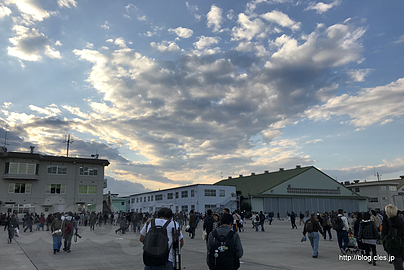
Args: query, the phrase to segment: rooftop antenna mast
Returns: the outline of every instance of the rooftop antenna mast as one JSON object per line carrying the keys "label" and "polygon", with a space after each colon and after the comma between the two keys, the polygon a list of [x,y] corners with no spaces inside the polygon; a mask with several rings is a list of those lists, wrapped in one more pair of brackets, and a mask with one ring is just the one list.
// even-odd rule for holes
{"label": "rooftop antenna mast", "polygon": [[377,172],[377,174],[374,167],[374,172],[375,172],[374,176],[377,176],[377,180],[380,181],[382,175]]}
{"label": "rooftop antenna mast", "polygon": [[9,132],[5,131],[4,143],[4,147],[5,149],[7,145],[9,145],[7,142],[8,138],[7,137],[7,133]]}
{"label": "rooftop antenna mast", "polygon": [[70,138],[70,134],[66,135],[65,134],[65,139],[64,143],[68,144],[67,145],[67,152],[66,156],[68,157],[69,152],[69,148],[70,144],[74,143],[73,142],[73,139]]}

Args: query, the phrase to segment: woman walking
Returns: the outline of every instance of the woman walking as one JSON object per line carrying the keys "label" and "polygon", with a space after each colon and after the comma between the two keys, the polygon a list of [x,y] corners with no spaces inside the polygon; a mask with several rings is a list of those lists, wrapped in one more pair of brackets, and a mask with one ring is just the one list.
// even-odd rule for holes
{"label": "woman walking", "polygon": [[[372,258],[376,258],[377,254],[376,249],[376,244],[380,237],[378,230],[374,222],[370,220],[370,216],[369,212],[368,212],[363,213],[361,224],[360,222],[359,227],[358,238],[364,245],[365,251],[365,255],[368,256],[370,255],[370,250],[372,250]],[[373,265],[376,265],[376,260],[373,259],[372,261],[368,260],[369,264],[371,264],[373,260]]]}
{"label": "woman walking", "polygon": [[60,251],[60,248],[62,244],[62,224],[61,215],[59,212],[56,217],[52,222],[51,225],[51,229],[53,241],[53,253],[55,254]]}

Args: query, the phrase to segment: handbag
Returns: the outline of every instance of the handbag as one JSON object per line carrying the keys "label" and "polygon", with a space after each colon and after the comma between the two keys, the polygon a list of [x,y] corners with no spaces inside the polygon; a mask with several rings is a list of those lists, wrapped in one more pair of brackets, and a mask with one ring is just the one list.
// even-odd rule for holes
{"label": "handbag", "polygon": [[206,242],[207,238],[207,232],[204,230],[202,230],[202,240],[205,240]]}
{"label": "handbag", "polygon": [[59,230],[56,230],[52,232],[52,236],[57,236],[62,234],[62,230],[61,229],[57,229]]}

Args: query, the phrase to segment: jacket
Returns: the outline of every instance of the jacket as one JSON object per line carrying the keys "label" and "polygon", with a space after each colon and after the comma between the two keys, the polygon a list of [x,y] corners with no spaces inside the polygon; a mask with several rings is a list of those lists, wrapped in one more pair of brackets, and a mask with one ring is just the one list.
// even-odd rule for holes
{"label": "jacket", "polygon": [[203,227],[203,231],[204,229],[208,235],[213,229],[213,226],[214,220],[212,216],[209,216],[204,219]]}
{"label": "jacket", "polygon": [[[236,231],[232,239],[233,242],[232,243],[235,251],[235,255],[239,258],[241,258],[243,255],[243,249],[240,238],[237,232]],[[228,227],[230,226],[224,225],[222,225],[217,229],[216,230],[219,236],[222,235],[226,236],[230,231],[232,229]],[[208,254],[209,257],[209,253],[211,246],[212,246],[214,241],[214,237],[212,233],[208,236],[207,248]]]}
{"label": "jacket", "polygon": [[[398,234],[403,240],[404,242],[404,222],[402,218],[397,216],[394,217],[389,219],[394,227],[398,229]],[[382,224],[382,238],[384,238],[388,233],[390,227],[389,225],[388,218],[384,218]]]}
{"label": "jacket", "polygon": [[62,228],[62,220],[61,220],[57,218],[56,218],[52,221],[51,226],[51,232],[55,232],[54,231]]}
{"label": "jacket", "polygon": [[359,229],[358,236],[359,239],[374,239],[378,240],[380,237],[376,226],[374,222],[369,220],[365,221],[361,221],[359,225]]}
{"label": "jacket", "polygon": [[315,218],[312,217],[310,218],[305,222],[304,226],[303,235],[306,235],[307,231],[306,230],[306,226],[307,222],[311,221],[313,224],[313,232],[320,232],[321,234],[325,234],[324,233],[319,223]]}

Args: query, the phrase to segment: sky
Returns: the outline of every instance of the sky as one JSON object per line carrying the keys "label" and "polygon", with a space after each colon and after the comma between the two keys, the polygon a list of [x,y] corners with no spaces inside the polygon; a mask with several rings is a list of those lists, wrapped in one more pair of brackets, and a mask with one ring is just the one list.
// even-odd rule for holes
{"label": "sky", "polygon": [[17,0],[0,0],[0,144],[10,151],[28,151],[33,144],[37,153],[66,156],[66,134],[72,137],[68,155],[87,158],[95,154],[111,162],[105,171],[109,192],[125,195],[192,184],[209,184],[231,176],[257,174],[282,168],[291,169],[297,165],[314,166],[338,181],[364,180],[391,179],[404,175],[403,138],[404,132],[404,31],[403,25],[404,3],[400,1],[307,1],[303,0],[197,1]]}

